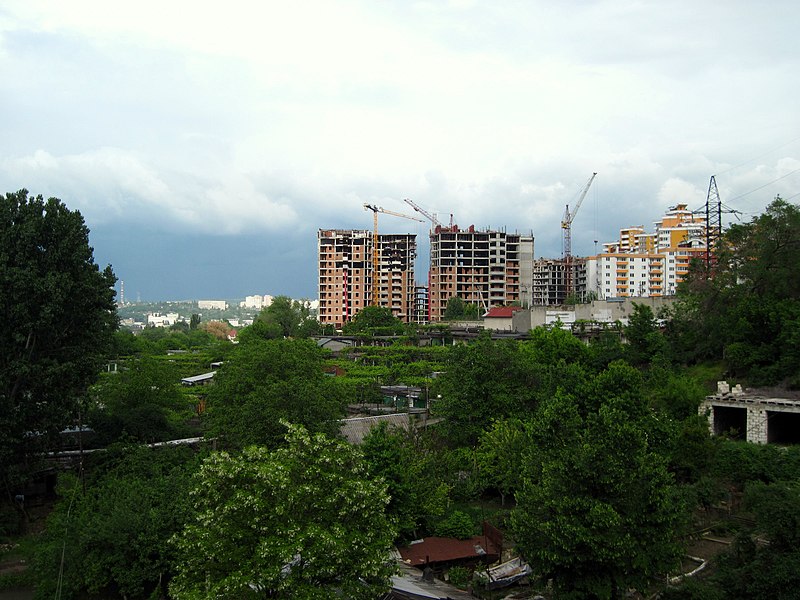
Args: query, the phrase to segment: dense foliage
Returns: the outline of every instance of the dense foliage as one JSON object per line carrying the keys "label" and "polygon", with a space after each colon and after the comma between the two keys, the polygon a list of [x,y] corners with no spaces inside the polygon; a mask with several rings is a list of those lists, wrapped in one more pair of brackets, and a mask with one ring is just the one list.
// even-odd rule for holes
{"label": "dense foliage", "polygon": [[312,340],[265,339],[254,337],[239,344],[219,370],[215,383],[209,390],[207,401],[207,435],[218,438],[225,447],[240,448],[254,444],[274,447],[282,442],[285,431],[278,421],[282,419],[304,426],[314,432],[334,434],[338,431],[338,421],[343,415],[343,403],[333,382],[323,373],[323,353]]}
{"label": "dense foliage", "polygon": [[204,462],[191,495],[196,511],[195,517],[175,542],[180,555],[176,577],[169,588],[174,598],[265,598],[326,599],[334,597],[371,600],[387,589],[391,567],[387,561],[395,531],[384,509],[390,500],[384,483],[370,479],[359,451],[344,442],[310,434],[303,427],[289,426],[285,447],[272,451],[265,448],[249,447],[239,454],[216,453]]}
{"label": "dense foliage", "polygon": [[197,468],[198,457],[192,449],[184,448],[152,449],[132,446],[114,448],[91,471],[97,474],[82,482],[74,477],[63,476],[59,491],[63,498],[49,518],[36,558],[37,598],[71,598],[87,592],[99,597],[112,597],[115,593],[127,598],[145,599],[160,589],[163,594],[175,561],[175,553],[169,541],[181,528],[193,509],[189,495],[192,474]]}
{"label": "dense foliage", "polygon": [[684,510],[664,458],[654,451],[648,437],[646,405],[639,399],[625,396],[624,389],[621,394],[612,392],[599,397],[599,406],[581,406],[580,402],[560,394],[542,406],[531,426],[533,443],[522,452],[525,473],[513,518],[514,530],[520,549],[543,578],[552,578],[560,598],[614,598],[618,589],[646,586],[651,578],[677,568],[681,554],[680,523]]}
{"label": "dense foliage", "polygon": [[744,224],[733,224],[722,237],[713,277],[707,277],[705,271],[698,269],[687,285],[681,290],[682,301],[674,311],[669,327],[675,356],[683,360],[724,359],[731,373],[757,386],[786,382],[794,387],[800,387],[800,281],[797,274],[800,263],[800,208],[777,197],[763,214]]}
{"label": "dense foliage", "polygon": [[4,322],[0,335],[0,476],[7,493],[11,491],[9,478],[12,467],[19,464],[74,421],[81,396],[96,377],[117,325],[113,286],[116,280],[109,266],[101,271],[95,263],[88,238],[89,232],[80,213],[69,209],[57,198],[30,197],[25,189],[0,197],[0,305]]}
{"label": "dense foliage", "polygon": [[343,328],[343,333],[350,335],[384,335],[389,336],[402,334],[405,329],[404,323],[395,317],[390,308],[377,306],[368,306],[358,312],[352,320],[346,323]]}
{"label": "dense foliage", "polygon": [[251,327],[245,329],[245,337],[252,335],[257,335],[266,339],[272,339],[286,337],[307,337],[320,332],[320,323],[311,316],[309,307],[307,303],[293,300],[286,296],[276,296],[269,305],[263,309],[256,319]]}
{"label": "dense foliage", "polygon": [[461,297],[456,295],[451,297],[448,301],[442,318],[446,321],[479,321],[483,313],[478,305],[465,302]]}

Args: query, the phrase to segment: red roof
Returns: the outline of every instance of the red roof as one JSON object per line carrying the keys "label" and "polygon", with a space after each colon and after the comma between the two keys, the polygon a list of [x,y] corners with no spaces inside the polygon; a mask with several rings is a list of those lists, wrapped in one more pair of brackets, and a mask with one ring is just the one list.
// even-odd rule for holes
{"label": "red roof", "polygon": [[516,311],[524,310],[523,308],[518,306],[505,306],[503,307],[494,307],[490,309],[486,314],[485,312],[484,318],[511,318]]}
{"label": "red roof", "polygon": [[421,568],[431,564],[470,559],[480,559],[495,562],[501,550],[488,538],[484,536],[477,536],[466,540],[460,540],[452,538],[434,537],[427,537],[404,548],[399,549],[402,559],[409,565]]}

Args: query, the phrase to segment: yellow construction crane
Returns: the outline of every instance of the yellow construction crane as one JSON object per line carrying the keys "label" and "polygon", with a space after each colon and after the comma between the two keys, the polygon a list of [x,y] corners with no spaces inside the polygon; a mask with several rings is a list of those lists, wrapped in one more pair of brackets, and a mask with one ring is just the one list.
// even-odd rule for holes
{"label": "yellow construction crane", "polygon": [[371,306],[378,306],[379,302],[379,267],[380,263],[378,234],[378,213],[382,213],[390,215],[404,218],[420,222],[424,222],[423,220],[406,214],[396,212],[377,206],[364,203],[364,210],[369,210],[373,212],[373,241],[372,270],[372,295]]}

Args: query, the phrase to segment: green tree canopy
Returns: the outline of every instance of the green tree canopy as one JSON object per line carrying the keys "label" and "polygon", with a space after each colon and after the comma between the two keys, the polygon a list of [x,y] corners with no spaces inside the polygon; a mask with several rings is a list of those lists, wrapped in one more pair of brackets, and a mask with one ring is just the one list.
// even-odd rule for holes
{"label": "green tree canopy", "polygon": [[640,417],[644,410],[631,412],[631,401],[623,396],[610,397],[595,410],[587,410],[569,396],[560,394],[540,406],[530,430],[535,441],[519,463],[528,467],[521,489],[517,494],[517,507],[511,518],[519,548],[543,578],[552,578],[559,598],[588,598],[609,599],[619,597],[619,591],[628,587],[646,585],[652,577],[664,574],[677,567],[681,549],[678,539],[683,508],[664,460],[649,447],[648,433]]}
{"label": "green tree canopy", "polygon": [[358,312],[352,320],[344,325],[343,332],[349,335],[370,333],[376,335],[397,335],[402,334],[405,328],[402,322],[398,318],[394,316],[390,308],[378,306],[367,306]]}
{"label": "green tree canopy", "polygon": [[388,589],[390,571],[389,554],[395,531],[385,511],[389,499],[385,484],[370,478],[360,452],[345,442],[311,434],[301,427],[290,425],[285,447],[273,451],[251,446],[239,455],[216,453],[203,463],[192,497],[198,514],[175,541],[180,555],[177,577],[170,584],[171,595],[179,600],[201,598],[282,598],[327,600],[336,597],[372,600]]}
{"label": "green tree canopy", "polygon": [[443,316],[443,320],[447,321],[462,320],[480,320],[483,313],[477,304],[466,303],[461,297],[456,295],[449,298]]}
{"label": "green tree canopy", "polygon": [[454,347],[444,374],[436,381],[436,393],[441,396],[433,407],[435,414],[445,417],[445,421],[440,426],[448,439],[457,445],[474,445],[484,430],[496,419],[518,415],[524,410],[532,407],[539,382],[539,373],[533,366],[517,342],[506,340],[494,342],[486,333],[473,343]]}
{"label": "green tree canopy", "polygon": [[800,386],[800,293],[800,208],[777,197],[763,213],[747,223],[731,225],[718,243],[718,260],[710,278],[703,270],[696,270],[688,282],[679,289],[682,298],[674,310],[668,329],[676,356],[687,361],[711,359],[724,359],[732,375],[746,378],[753,385],[775,384],[786,381],[791,385]]}
{"label": "green tree canopy", "polygon": [[256,333],[268,339],[280,337],[306,337],[318,333],[320,326],[318,321],[311,316],[309,307],[307,302],[294,301],[287,296],[276,296],[268,306],[262,310],[254,323]]}
{"label": "green tree canopy", "polygon": [[90,391],[91,404],[87,413],[89,423],[97,435],[96,444],[106,445],[125,438],[131,441],[152,442],[174,439],[188,432],[183,422],[191,416],[190,405],[184,398],[179,389],[179,377],[176,368],[171,364],[146,356],[141,358],[127,360],[124,369],[116,373],[104,374]]}
{"label": "green tree canopy", "polygon": [[635,365],[647,365],[657,355],[665,350],[665,340],[658,327],[658,322],[651,308],[644,304],[633,302],[633,310],[628,324],[624,329],[624,334],[627,341],[627,349],[628,360]]}
{"label": "green tree canopy", "polygon": [[574,390],[582,386],[587,375],[583,363],[589,355],[587,347],[569,333],[558,329],[537,328],[531,332],[531,340],[524,342],[508,340],[493,341],[486,332],[473,343],[453,347],[443,375],[436,380],[435,394],[442,396],[434,406],[435,413],[446,418],[441,427],[447,438],[457,445],[474,445],[494,420],[512,417],[527,419],[541,399],[550,397],[559,388]]}
{"label": "green tree canopy", "polygon": [[[745,531],[737,539],[734,545],[733,552],[721,559],[717,582],[727,598],[740,598],[744,600],[758,600],[764,598],[773,598],[777,600],[788,600],[796,597],[800,581],[800,485],[795,481],[782,481],[768,485],[761,482],[752,482],[747,487],[745,495],[745,505],[755,517],[755,531]],[[765,536],[769,543],[763,544],[755,543],[753,534]]]}
{"label": "green tree canopy", "polygon": [[26,189],[0,197],[0,309],[4,316],[4,324],[0,332],[0,477],[7,477],[7,468],[31,452],[50,434],[54,434],[74,421],[79,400],[96,376],[117,325],[113,286],[116,280],[109,266],[101,271],[95,263],[88,238],[89,232],[80,213],[69,209],[57,198],[29,197]]}
{"label": "green tree canopy", "polygon": [[312,340],[304,339],[276,339],[270,340],[254,337],[239,344],[220,368],[207,396],[207,435],[221,438],[224,444],[239,448],[252,444],[275,446],[283,440],[284,429],[279,423],[280,419],[290,420],[315,432],[320,431],[333,435],[339,430],[338,420],[343,417],[344,402],[339,397],[334,382],[323,374],[323,353]]}
{"label": "green tree canopy", "polygon": [[383,424],[371,431],[365,438],[361,448],[367,461],[370,474],[376,478],[380,477],[387,483],[390,500],[388,511],[396,520],[400,535],[410,540],[418,537],[419,528],[428,520],[442,515],[448,502],[448,486],[437,478],[435,467],[437,456],[428,437],[422,432],[391,429]]}
{"label": "green tree canopy", "polygon": [[48,520],[46,530],[37,544],[35,568],[38,597],[83,598],[88,593],[95,597],[122,597],[141,600],[163,596],[175,562],[175,549],[167,542],[180,531],[192,510],[189,494],[193,474],[199,467],[199,454],[189,447],[152,448],[116,446],[105,453],[100,464],[93,463],[92,474],[83,487],[77,478],[65,474],[60,477],[60,498]]}

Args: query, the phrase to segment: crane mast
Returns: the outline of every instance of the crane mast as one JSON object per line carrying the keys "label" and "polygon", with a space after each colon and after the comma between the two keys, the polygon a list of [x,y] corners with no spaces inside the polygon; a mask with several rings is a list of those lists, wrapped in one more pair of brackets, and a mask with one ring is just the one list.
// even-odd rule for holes
{"label": "crane mast", "polygon": [[561,225],[563,232],[563,257],[568,260],[571,256],[571,229],[572,223],[597,173],[595,171],[589,179],[580,193],[579,198],[571,212],[569,208],[569,204],[566,205],[564,216],[562,220]]}
{"label": "crane mast", "polygon": [[378,235],[378,213],[382,213],[421,222],[424,220],[416,218],[416,217],[393,211],[378,206],[365,203],[363,206],[365,210],[369,210],[373,212],[373,243],[372,266],[372,293],[371,306],[379,306],[379,271],[380,261]]}
{"label": "crane mast", "polygon": [[566,205],[565,212],[561,224],[563,235],[563,256],[565,272],[565,301],[571,296],[574,290],[574,268],[572,263],[571,240],[571,229],[572,223],[591,185],[597,174],[595,171],[589,179],[581,191],[573,209],[570,211],[569,204]]}

